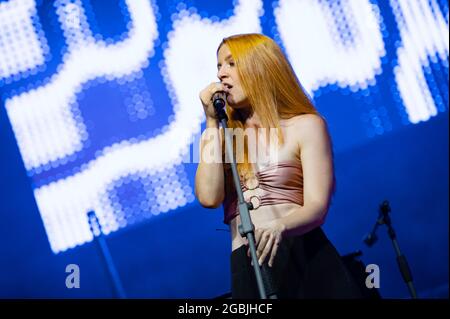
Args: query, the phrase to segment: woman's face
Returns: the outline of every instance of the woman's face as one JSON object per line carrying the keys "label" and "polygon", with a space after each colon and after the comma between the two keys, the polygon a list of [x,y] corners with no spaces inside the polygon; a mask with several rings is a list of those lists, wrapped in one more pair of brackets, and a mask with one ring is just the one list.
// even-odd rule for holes
{"label": "woman's face", "polygon": [[229,106],[236,109],[247,107],[248,105],[247,97],[244,92],[241,86],[240,81],[235,63],[231,55],[231,53],[227,45],[223,44],[220,48],[218,52],[218,62],[217,66],[218,70],[217,76],[222,84],[224,84],[227,95],[227,101]]}

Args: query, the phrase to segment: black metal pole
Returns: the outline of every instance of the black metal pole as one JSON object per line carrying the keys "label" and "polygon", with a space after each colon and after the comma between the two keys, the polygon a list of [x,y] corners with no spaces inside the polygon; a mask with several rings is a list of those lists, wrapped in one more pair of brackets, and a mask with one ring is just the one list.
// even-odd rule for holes
{"label": "black metal pole", "polygon": [[92,210],[87,214],[92,233],[101,253],[102,258],[107,272],[109,275],[114,291],[115,296],[121,299],[125,299],[126,297],[120,278],[115,266],[107,244],[102,231],[101,226],[96,215]]}
{"label": "black metal pole", "polygon": [[392,226],[391,220],[389,215],[390,209],[389,203],[386,199],[380,206],[379,211],[379,215],[375,224],[372,230],[366,237],[364,241],[369,247],[373,245],[377,240],[376,231],[379,225],[385,224],[387,227],[388,234],[391,240],[397,257],[396,256],[397,263],[404,281],[407,285],[410,294],[413,299],[417,299],[417,294],[415,288],[413,284],[413,280],[411,272],[405,256],[401,252],[398,242],[396,238],[396,234]]}
{"label": "black metal pole", "polygon": [[[227,122],[228,118],[223,108],[226,105],[221,105],[215,107],[218,118],[224,130],[226,152],[229,157],[228,159],[230,163],[235,187],[237,194],[239,211],[241,223],[238,227],[241,236],[247,238],[249,245],[254,270],[259,293],[261,299],[267,299],[266,289],[264,288],[269,284],[267,276],[263,279],[256,252],[256,247],[254,233],[254,227],[249,213],[249,209],[253,209],[253,204],[245,202],[235,161],[231,137],[229,135],[229,130],[227,127]],[[273,293],[268,297],[271,299],[276,299],[277,297],[275,293]]]}
{"label": "black metal pole", "polygon": [[397,258],[397,263],[404,281],[407,284],[409,292],[412,298],[415,299],[417,298],[417,294],[415,288],[413,284],[413,280],[411,272],[405,256],[401,252],[398,242],[396,238],[396,234],[392,226],[391,220],[389,215],[390,209],[388,201],[384,201],[380,207],[380,215],[382,215],[383,221],[386,225],[388,229],[388,234],[392,242]]}

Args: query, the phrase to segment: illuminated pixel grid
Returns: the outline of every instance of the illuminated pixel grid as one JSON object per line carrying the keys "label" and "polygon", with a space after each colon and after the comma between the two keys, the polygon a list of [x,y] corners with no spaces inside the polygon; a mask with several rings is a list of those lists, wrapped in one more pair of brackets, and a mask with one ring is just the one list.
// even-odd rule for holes
{"label": "illuminated pixel grid", "polygon": [[0,79],[8,78],[8,82],[36,73],[39,67],[44,66],[45,60],[48,60],[48,46],[42,32],[34,3],[32,0],[26,0],[20,1],[16,0],[14,1],[4,2],[0,3]]}
{"label": "illuminated pixel grid", "polygon": [[[394,130],[397,117],[404,124],[419,123],[448,110],[448,5],[446,1],[421,1],[393,0],[389,2],[399,34],[389,35],[377,1],[355,0],[318,1],[302,0],[279,0],[265,7],[260,0],[233,1],[220,17],[203,10],[204,3],[176,1],[166,10],[160,10],[165,5],[157,1],[129,0],[117,2],[124,28],[116,38],[104,36],[96,30],[94,9],[89,1],[73,0],[56,0],[52,7],[56,20],[54,28],[60,30],[64,43],[59,61],[49,53],[54,39],[46,33],[40,22],[49,17],[38,13],[35,0],[0,2],[0,84],[3,100],[27,171],[32,181],[34,193],[52,251],[57,253],[93,240],[86,214],[92,210],[96,212],[105,234],[163,213],[174,211],[194,201],[192,179],[186,172],[185,164],[191,157],[190,151],[200,132],[204,117],[197,93],[207,84],[215,80],[215,52],[220,39],[231,34],[271,30],[270,34],[284,49],[303,85],[313,98],[319,98],[327,87],[360,97],[365,108],[358,110],[367,139]],[[379,103],[379,80],[389,67],[393,73],[390,84],[391,107],[385,102]],[[397,57],[392,65],[386,66],[387,43],[391,36],[396,38],[394,53]],[[41,77],[52,63],[56,63],[55,72]],[[268,7],[273,8],[272,19],[264,19]]]}

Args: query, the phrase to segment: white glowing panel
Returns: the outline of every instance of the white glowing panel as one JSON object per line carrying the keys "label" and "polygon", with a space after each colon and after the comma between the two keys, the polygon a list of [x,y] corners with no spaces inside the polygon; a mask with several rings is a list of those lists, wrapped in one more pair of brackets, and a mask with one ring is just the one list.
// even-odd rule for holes
{"label": "white glowing panel", "polygon": [[26,71],[30,71],[45,62],[44,55],[48,49],[39,34],[40,30],[39,25],[33,26],[33,18],[38,25],[36,14],[36,8],[34,0],[12,0],[5,2],[0,2],[0,79],[10,77]]}
{"label": "white glowing panel", "polygon": [[84,123],[75,119],[72,110],[77,109],[76,94],[82,90],[82,85],[88,81],[103,76],[111,80],[137,71],[146,66],[148,58],[152,53],[154,40],[157,36],[156,23],[151,5],[146,1],[127,0],[132,22],[132,27],[129,31],[129,37],[116,44],[108,45],[101,41],[95,41],[88,27],[82,6],[78,1],[73,3],[66,1],[61,1],[57,12],[68,43],[69,51],[64,58],[65,62],[57,73],[45,85],[7,100],[5,104],[27,169],[31,169],[68,156],[82,149],[84,141],[88,138]]}
{"label": "white glowing panel", "polygon": [[[375,84],[375,76],[381,72],[381,59],[385,54],[385,50],[381,32],[379,26],[379,11],[376,5],[372,4],[367,0],[317,1],[302,0],[281,0],[275,11],[276,21],[280,35],[290,60],[305,89],[312,95],[316,89],[329,84],[336,84],[340,87],[349,87],[354,91]],[[340,34],[338,27],[345,29],[345,25],[339,25],[339,22],[333,23],[333,17],[345,17],[349,26],[347,39]],[[350,40],[350,31],[353,35]],[[343,44],[343,39],[347,41]]]}
{"label": "white glowing panel", "polygon": [[[57,12],[68,43],[68,52],[60,69],[45,85],[7,100],[5,104],[27,169],[41,166],[51,161],[63,158],[81,149],[88,138],[82,118],[74,116],[77,105],[75,98],[84,83],[92,79],[103,76],[110,80],[133,74],[146,66],[153,49],[153,43],[157,35],[155,19],[150,2],[138,0],[131,0],[127,2],[132,24],[128,37],[116,44],[108,45],[100,41],[95,41],[90,30],[80,2],[61,1],[57,3]],[[85,170],[68,178],[47,185],[35,190],[35,197],[47,231],[52,250],[57,252],[82,243],[92,238],[85,214],[90,210],[94,210],[103,222],[105,234],[119,227],[115,213],[112,209],[113,203],[106,196],[105,190],[113,181],[131,174],[154,175],[149,169],[156,166],[149,158],[159,160],[152,155],[152,150],[132,147],[128,141],[104,150],[101,156],[87,165]],[[182,195],[179,200],[170,196],[164,199],[177,207],[185,204],[186,200]],[[174,162],[165,162],[167,170],[174,166]],[[141,163],[132,162],[133,158],[141,158]],[[180,191],[180,187],[175,186],[172,191]],[[180,184],[177,178],[172,178],[174,182]],[[124,152],[118,152],[118,148],[122,148]],[[183,190],[181,194],[190,193]]]}
{"label": "white glowing panel", "polygon": [[[125,219],[120,219],[121,210],[117,202],[109,197],[112,184],[131,175],[138,179],[163,174],[164,183],[152,188],[156,204],[150,212],[155,215],[184,205],[193,200],[192,191],[180,174],[169,173],[182,161],[195,134],[199,132],[203,116],[202,109],[198,107],[198,92],[203,84],[216,80],[208,75],[215,74],[215,51],[221,38],[239,32],[260,32],[259,17],[261,13],[261,1],[251,0],[235,7],[235,15],[224,21],[214,22],[183,11],[174,20],[174,29],[165,52],[164,77],[174,101],[174,119],[157,137],[137,142],[122,141],[104,149],[98,157],[85,165],[82,171],[70,177],[56,181],[35,190],[35,197],[45,225],[53,252],[59,252],[93,239],[85,214],[90,210],[94,210],[98,216],[104,232],[108,233],[124,226]],[[70,155],[81,149],[88,138],[82,118],[73,116],[77,107],[76,93],[82,90],[82,84],[97,77],[104,76],[111,80],[127,75],[135,74],[147,64],[153,48],[153,42],[157,35],[155,20],[151,5],[146,1],[128,0],[127,4],[129,9],[133,27],[129,32],[129,38],[113,45],[108,45],[94,40],[80,2],[61,1],[57,11],[68,42],[68,52],[60,71],[43,86],[7,100],[6,105],[26,166],[29,170]],[[199,46],[203,49],[199,56]]]}
{"label": "white glowing panel", "polygon": [[435,0],[418,0],[414,1],[404,0],[390,0],[400,33],[401,37],[401,46],[397,49],[398,59],[398,66],[395,67],[394,71],[399,91],[404,104],[407,111],[410,122],[415,123],[428,120],[432,116],[437,115],[437,108],[424,74],[424,68],[429,67],[430,61],[436,63],[439,59],[448,67],[449,43],[449,36],[448,13],[445,19]]}

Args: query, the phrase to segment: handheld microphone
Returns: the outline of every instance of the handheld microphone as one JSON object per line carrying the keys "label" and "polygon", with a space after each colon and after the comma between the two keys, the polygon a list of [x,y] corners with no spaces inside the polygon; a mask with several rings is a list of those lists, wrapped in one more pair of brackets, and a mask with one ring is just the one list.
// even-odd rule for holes
{"label": "handheld microphone", "polygon": [[222,92],[219,91],[219,92],[214,93],[213,98],[213,103],[214,107],[218,112],[218,109],[221,109],[226,106],[225,105],[226,93]]}
{"label": "handheld microphone", "polygon": [[228,120],[226,114],[224,110],[224,108],[226,104],[225,99],[226,101],[226,93],[224,92],[219,92],[221,91],[217,92],[213,95],[213,105],[217,115],[219,119],[220,120],[224,119]]}

